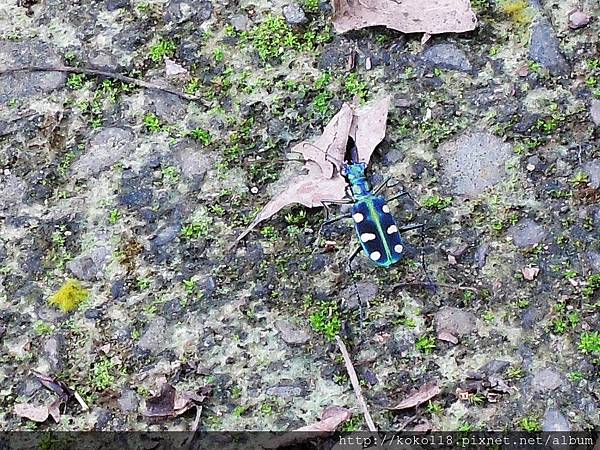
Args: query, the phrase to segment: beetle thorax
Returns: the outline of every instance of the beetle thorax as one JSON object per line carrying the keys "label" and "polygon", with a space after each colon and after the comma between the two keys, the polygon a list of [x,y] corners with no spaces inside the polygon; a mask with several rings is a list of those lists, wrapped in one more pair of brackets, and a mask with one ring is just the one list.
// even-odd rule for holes
{"label": "beetle thorax", "polygon": [[366,196],[370,194],[370,186],[366,178],[365,172],[366,168],[366,164],[362,163],[358,163],[356,164],[348,164],[344,166],[344,174],[351,187],[353,196],[356,199]]}

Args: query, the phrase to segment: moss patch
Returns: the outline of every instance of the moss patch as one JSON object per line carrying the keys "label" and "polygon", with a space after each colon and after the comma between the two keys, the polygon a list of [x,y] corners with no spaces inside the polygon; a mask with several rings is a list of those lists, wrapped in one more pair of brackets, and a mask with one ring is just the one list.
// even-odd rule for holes
{"label": "moss patch", "polygon": [[87,289],[82,286],[80,282],[74,279],[68,279],[60,288],[58,291],[49,298],[49,304],[57,307],[64,312],[68,312],[72,311],[89,298],[89,293]]}

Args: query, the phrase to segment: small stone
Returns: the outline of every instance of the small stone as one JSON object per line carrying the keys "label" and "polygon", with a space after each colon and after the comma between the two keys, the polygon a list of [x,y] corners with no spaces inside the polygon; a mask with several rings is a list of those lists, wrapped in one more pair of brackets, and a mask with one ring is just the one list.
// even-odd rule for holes
{"label": "small stone", "polygon": [[283,6],[283,14],[285,18],[287,23],[291,25],[296,25],[303,24],[307,22],[307,18],[304,11],[301,6],[295,3]]}
{"label": "small stone", "polygon": [[569,18],[569,23],[568,21],[569,28],[574,29],[578,29],[587,26],[589,23],[591,18],[592,17],[579,10],[577,10],[570,13]]}
{"label": "small stone", "polygon": [[594,273],[600,273],[600,253],[590,251],[585,253],[585,257],[587,261],[588,264],[591,268]]}
{"label": "small stone", "polygon": [[248,30],[249,20],[248,16],[244,14],[240,15],[237,15],[232,17],[230,21],[230,23],[236,31],[246,31]]}
{"label": "small stone", "polygon": [[592,99],[590,109],[590,116],[593,122],[596,126],[600,126],[600,100],[596,99]]}
{"label": "small stone", "polygon": [[302,387],[296,386],[290,385],[292,386],[287,386],[276,386],[268,388],[266,391],[267,395],[285,398],[297,397],[302,395],[303,391]]}
{"label": "small stone", "polygon": [[435,316],[436,329],[438,333],[445,331],[455,336],[463,336],[472,333],[476,328],[476,318],[473,313],[452,307],[442,307]]}
{"label": "small stone", "polygon": [[521,271],[525,279],[525,280],[532,281],[536,278],[539,273],[540,269],[537,267],[525,267],[521,269]]}
{"label": "small stone", "polygon": [[560,43],[549,21],[541,16],[533,26],[531,37],[529,52],[530,59],[547,69],[552,73],[559,75],[568,73],[570,69],[565,59],[560,50]]}
{"label": "small stone", "polygon": [[117,402],[122,412],[127,413],[136,411],[139,403],[136,391],[130,390],[124,390],[121,395]]}
{"label": "small stone", "polygon": [[510,365],[509,361],[497,360],[491,360],[479,369],[478,372],[481,372],[489,376],[490,375],[498,374],[504,372]]}
{"label": "small stone", "polygon": [[583,166],[583,170],[589,177],[589,185],[595,189],[600,188],[600,160],[595,160],[587,162]]}
{"label": "small stone", "polygon": [[505,163],[513,156],[511,145],[506,143],[501,139],[491,134],[483,132],[470,132],[441,145],[438,150],[442,160],[444,174],[452,185],[454,193],[470,198],[476,198],[483,194],[486,189],[495,185],[504,179],[506,175]]}
{"label": "small stone", "polygon": [[118,9],[127,8],[130,6],[130,0],[106,0],[105,4],[108,11],[113,11]]}
{"label": "small stone", "polygon": [[211,2],[204,0],[171,0],[165,9],[164,16],[165,21],[177,24],[181,24],[187,21],[192,21],[195,25],[199,25],[210,18],[213,10],[213,7]]}
{"label": "small stone", "polygon": [[156,317],[150,324],[138,342],[138,347],[142,349],[157,353],[164,349],[167,345],[166,323],[166,319],[162,317]]}
{"label": "small stone", "polygon": [[544,240],[547,234],[547,233],[543,226],[539,225],[534,221],[530,219],[524,219],[509,229],[508,233],[512,236],[513,242],[518,248],[530,248],[538,244]]}
{"label": "small stone", "polygon": [[90,141],[88,147],[85,152],[73,165],[73,173],[78,178],[85,178],[97,175],[104,170],[112,166],[123,158],[129,155],[133,152],[135,144],[135,136],[132,131],[123,128],[113,127],[100,129]]}
{"label": "small stone", "polygon": [[424,60],[438,68],[466,72],[471,71],[471,64],[463,51],[453,44],[444,43],[431,46],[423,54]]}
{"label": "small stone", "polygon": [[571,432],[571,427],[567,419],[560,411],[553,409],[548,409],[544,415],[543,420],[543,432]]}
{"label": "small stone", "polygon": [[88,281],[95,281],[99,279],[101,275],[101,272],[110,253],[108,249],[104,247],[99,247],[87,254],[80,255],[74,259],[68,264],[68,268],[77,279]]}
{"label": "small stone", "polygon": [[62,360],[61,356],[64,345],[64,339],[59,336],[51,336],[44,344],[43,350],[53,372],[55,372],[59,370],[62,364]]}
{"label": "small stone", "polygon": [[274,324],[279,331],[283,340],[287,343],[292,345],[297,344],[304,344],[310,340],[310,334],[301,328],[298,327],[285,320],[279,320]]}
{"label": "small stone", "polygon": [[474,256],[475,261],[478,268],[481,269],[486,266],[487,255],[489,251],[490,245],[487,243],[482,243],[477,249]]}
{"label": "small stone", "polygon": [[558,388],[563,382],[562,378],[560,374],[549,368],[545,368],[534,375],[532,382],[532,387],[533,391],[540,392],[549,392],[554,390]]}

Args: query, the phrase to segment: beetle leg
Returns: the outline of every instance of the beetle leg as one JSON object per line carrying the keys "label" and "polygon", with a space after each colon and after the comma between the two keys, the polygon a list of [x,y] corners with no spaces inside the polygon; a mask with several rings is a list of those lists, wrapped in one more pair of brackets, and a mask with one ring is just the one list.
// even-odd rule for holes
{"label": "beetle leg", "polygon": [[405,227],[400,227],[398,231],[401,233],[416,229],[421,229],[421,236],[423,241],[423,232],[425,225],[426,224],[412,224],[414,225],[403,226]]}

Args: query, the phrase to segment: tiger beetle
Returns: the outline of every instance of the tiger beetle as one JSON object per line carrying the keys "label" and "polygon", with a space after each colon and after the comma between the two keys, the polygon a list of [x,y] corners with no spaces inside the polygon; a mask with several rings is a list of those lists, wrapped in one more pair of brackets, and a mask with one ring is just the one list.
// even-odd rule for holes
{"label": "tiger beetle", "polygon": [[346,155],[347,162],[341,164],[341,173],[348,183],[350,200],[323,202],[324,206],[328,204],[352,204],[352,208],[350,213],[325,221],[322,226],[347,218],[353,218],[355,229],[360,245],[349,258],[348,263],[349,269],[353,260],[362,250],[371,261],[381,267],[387,268],[400,261],[404,257],[405,248],[401,233],[416,229],[424,230],[424,224],[415,224],[402,227],[398,227],[388,205],[389,202],[409,194],[405,192],[400,192],[387,200],[379,193],[388,185],[389,177],[379,187],[372,189],[366,177],[366,163],[359,161],[358,150],[352,138],[349,138]]}

